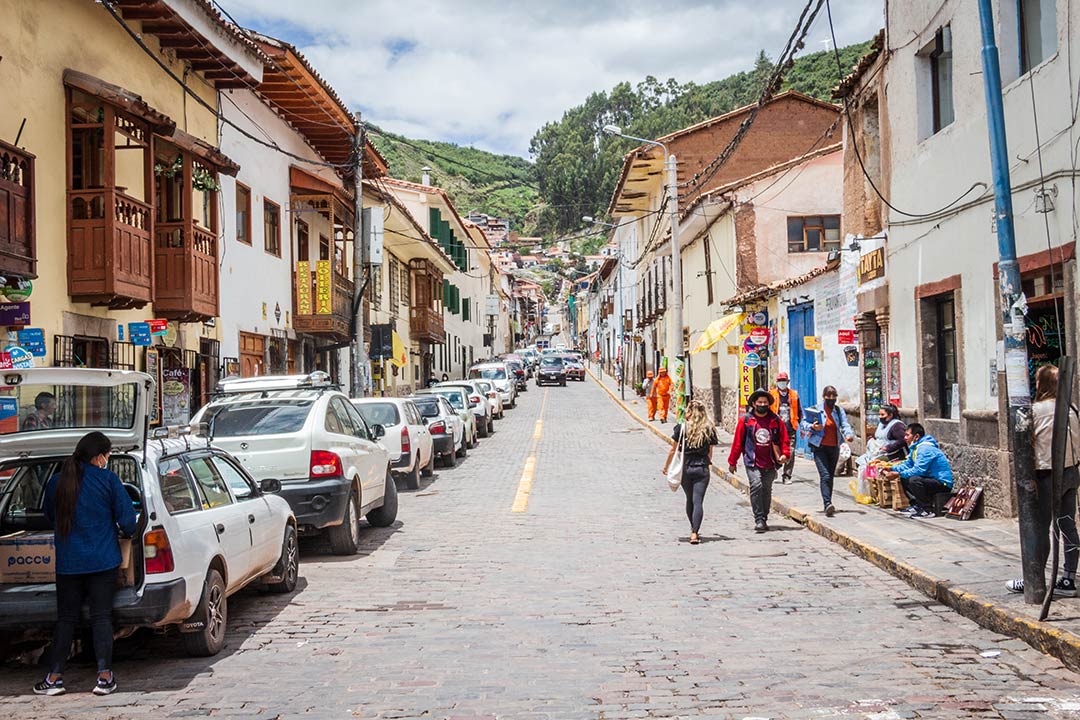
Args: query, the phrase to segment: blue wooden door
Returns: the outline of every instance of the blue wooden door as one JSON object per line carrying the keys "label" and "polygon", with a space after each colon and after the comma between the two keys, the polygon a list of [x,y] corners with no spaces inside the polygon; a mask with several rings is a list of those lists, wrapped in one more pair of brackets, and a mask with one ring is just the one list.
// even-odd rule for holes
{"label": "blue wooden door", "polygon": [[816,391],[816,359],[814,351],[805,349],[804,337],[815,335],[814,326],[814,311],[813,302],[793,306],[788,310],[790,375],[791,385],[798,393],[803,407],[819,404]]}

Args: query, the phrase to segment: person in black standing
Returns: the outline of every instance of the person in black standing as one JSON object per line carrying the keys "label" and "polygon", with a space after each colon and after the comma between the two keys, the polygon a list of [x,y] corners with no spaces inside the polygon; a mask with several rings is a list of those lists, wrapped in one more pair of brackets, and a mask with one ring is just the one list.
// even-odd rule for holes
{"label": "person in black standing", "polygon": [[73,454],[64,461],[58,474],[50,479],[45,489],[44,504],[45,515],[55,526],[57,622],[53,640],[50,673],[32,689],[38,695],[58,695],[64,693],[63,670],[71,649],[75,628],[80,619],[83,603],[87,601],[98,672],[94,695],[106,695],[115,691],[117,686],[111,667],[113,642],[112,612],[118,571],[122,559],[118,539],[118,530],[128,537],[136,531],[137,521],[131,500],[117,475],[107,469],[112,443],[102,432],[87,433],[78,443]]}
{"label": "person in black standing", "polygon": [[686,513],[691,525],[690,544],[700,543],[699,532],[703,517],[703,499],[709,483],[712,451],[718,440],[714,425],[702,403],[698,401],[691,401],[686,409],[686,421],[675,426],[673,433],[674,445],[668,455],[662,473],[666,475],[677,448],[683,439],[684,432],[682,485],[686,498]]}

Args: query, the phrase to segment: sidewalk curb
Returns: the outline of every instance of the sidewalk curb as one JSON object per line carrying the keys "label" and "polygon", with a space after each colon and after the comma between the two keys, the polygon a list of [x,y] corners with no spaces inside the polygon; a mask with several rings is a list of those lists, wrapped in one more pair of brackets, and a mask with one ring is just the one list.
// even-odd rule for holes
{"label": "sidewalk curb", "polygon": [[[808,512],[789,505],[773,496],[772,510],[794,520],[816,534],[829,540],[896,577],[930,598],[950,608],[984,628],[1022,640],[1040,652],[1055,657],[1072,670],[1080,672],[1080,636],[997,605],[990,599],[952,587],[949,581],[937,578],[815,518]],[[637,421],[667,443],[673,445],[673,440],[657,427],[642,418],[587,368],[590,376],[617,404]],[[714,466],[711,471],[738,490],[748,493],[748,485],[738,477]]]}

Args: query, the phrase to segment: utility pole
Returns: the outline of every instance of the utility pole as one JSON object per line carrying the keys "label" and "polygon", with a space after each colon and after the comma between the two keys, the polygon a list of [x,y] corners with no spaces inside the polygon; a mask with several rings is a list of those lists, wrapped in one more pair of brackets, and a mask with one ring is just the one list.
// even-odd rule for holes
{"label": "utility pole", "polygon": [[668,154],[666,162],[668,175],[669,212],[670,218],[672,269],[672,302],[671,307],[674,329],[671,336],[673,340],[669,354],[681,358],[683,354],[683,325],[682,306],[683,300],[681,258],[679,236],[678,191],[676,157],[672,154]]}
{"label": "utility pole", "polygon": [[362,373],[366,373],[368,361],[364,340],[364,319],[362,308],[364,285],[363,279],[369,254],[368,239],[363,231],[363,162],[365,150],[366,135],[360,113],[356,112],[354,117],[355,197],[354,201],[353,274],[354,289],[353,308],[353,333],[350,357],[350,396],[356,398],[366,396],[366,383],[362,382]]}
{"label": "utility pole", "polygon": [[1034,451],[1032,443],[1031,410],[1025,318],[1026,311],[1016,253],[1010,180],[998,50],[996,46],[991,0],[978,0],[982,40],[983,75],[995,199],[995,213],[999,252],[999,289],[1002,330],[1004,341],[1008,412],[1007,425],[1012,454],[1012,471],[1016,483],[1025,603],[1040,604],[1046,592],[1045,571],[1046,556],[1038,550],[1047,544],[1049,528],[1039,522],[1039,502],[1049,503],[1048,488],[1038,493],[1034,469]]}
{"label": "utility pole", "polygon": [[[618,241],[616,256],[618,264],[619,306],[620,304],[619,325],[619,339],[621,372],[620,377],[620,399],[625,401],[625,385],[628,366],[625,347],[625,337],[626,333],[625,320],[626,313],[624,287],[623,272],[624,259],[622,251],[621,237]],[[614,233],[619,234],[618,228]]]}

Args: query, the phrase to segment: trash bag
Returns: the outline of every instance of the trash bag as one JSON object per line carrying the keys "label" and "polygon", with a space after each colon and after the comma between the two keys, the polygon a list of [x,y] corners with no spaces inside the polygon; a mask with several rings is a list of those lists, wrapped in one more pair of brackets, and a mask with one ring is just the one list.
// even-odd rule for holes
{"label": "trash bag", "polygon": [[866,466],[859,466],[858,472],[849,482],[849,488],[856,502],[860,504],[872,504],[874,501],[871,495],[871,489]]}

